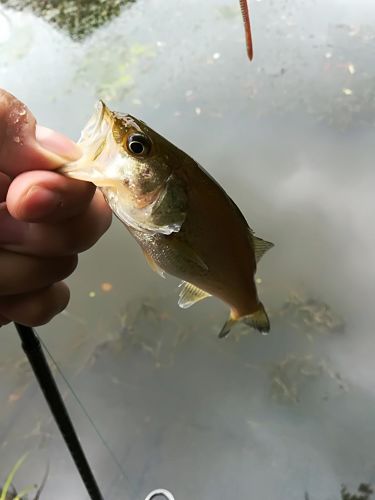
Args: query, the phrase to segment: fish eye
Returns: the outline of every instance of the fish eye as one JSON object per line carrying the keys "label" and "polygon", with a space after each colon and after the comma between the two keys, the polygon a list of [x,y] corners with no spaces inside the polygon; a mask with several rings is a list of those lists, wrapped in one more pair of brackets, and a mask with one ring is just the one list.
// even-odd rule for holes
{"label": "fish eye", "polygon": [[149,152],[151,148],[151,143],[149,139],[145,136],[140,134],[134,134],[130,136],[129,136],[127,140],[127,147],[129,151],[135,155],[147,155]]}

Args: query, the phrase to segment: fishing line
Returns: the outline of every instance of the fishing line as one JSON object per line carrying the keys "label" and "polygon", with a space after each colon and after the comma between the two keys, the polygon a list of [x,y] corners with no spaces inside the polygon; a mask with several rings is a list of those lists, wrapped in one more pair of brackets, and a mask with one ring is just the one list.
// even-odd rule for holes
{"label": "fishing line", "polygon": [[[74,398],[89,421],[92,427],[97,435],[117,466],[124,479],[129,481],[128,477],[119,460],[99,430],[92,418],[83,404],[72,386],[66,377],[51,353],[45,343],[37,333],[36,334],[44,349],[56,368],[58,372],[71,392]],[[160,499],[171,500],[175,500],[175,498],[167,489],[157,489],[149,493],[145,500],[156,500]]]}
{"label": "fishing line", "polygon": [[[46,345],[33,328],[14,323],[22,343],[22,347],[29,361],[52,413],[84,483],[91,500],[104,500],[83,450],[59,390],[45,356],[43,351],[44,349],[54,365],[97,435],[115,463],[124,478],[129,481],[127,476],[120,462],[107,442],[104,438],[90,415],[65,375],[64,374]],[[159,498],[167,500],[175,500],[174,496],[166,489],[158,489],[152,491],[144,500],[155,500]]]}
{"label": "fishing line", "polygon": [[76,401],[91,425],[96,434],[108,452],[124,478],[129,482],[129,479],[119,460],[99,430],[97,426],[78,396],[73,387],[66,377],[51,353],[44,342],[36,332],[36,335],[51,360],[65,383]]}
{"label": "fishing line", "polygon": [[91,468],[88,462],[81,444],[52,373],[43,351],[41,343],[34,330],[30,327],[15,323],[16,328],[22,343],[22,347],[28,359],[51,412],[66,444],[91,500],[104,500]]}

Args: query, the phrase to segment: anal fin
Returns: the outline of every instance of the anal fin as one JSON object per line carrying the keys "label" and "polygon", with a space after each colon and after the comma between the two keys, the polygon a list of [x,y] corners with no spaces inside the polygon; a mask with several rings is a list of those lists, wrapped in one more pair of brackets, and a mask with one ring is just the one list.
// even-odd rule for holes
{"label": "anal fin", "polygon": [[218,335],[219,338],[223,338],[227,336],[234,325],[236,324],[238,320],[234,319],[231,317],[229,317],[227,321],[226,321]]}
{"label": "anal fin", "polygon": [[163,278],[165,279],[166,278],[166,274],[164,271],[154,260],[148,253],[144,252],[145,257],[148,263],[152,270],[158,274]]}
{"label": "anal fin", "polygon": [[197,302],[211,296],[209,293],[192,284],[188,282],[182,281],[180,285],[182,289],[179,295],[179,299],[178,304],[181,308],[187,308],[193,305]]}

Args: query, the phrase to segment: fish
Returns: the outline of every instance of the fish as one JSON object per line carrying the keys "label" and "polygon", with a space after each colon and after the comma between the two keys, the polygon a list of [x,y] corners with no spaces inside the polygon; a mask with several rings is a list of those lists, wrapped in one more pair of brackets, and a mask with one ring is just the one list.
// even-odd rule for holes
{"label": "fish", "polygon": [[82,147],[82,155],[80,159],[60,167],[58,172],[69,177],[94,183],[102,192],[113,213],[121,220],[140,246],[150,267],[161,276],[172,275],[182,280],[178,303],[181,308],[187,308],[211,295],[230,305],[230,314],[219,334],[220,339],[225,337],[236,323],[242,322],[262,332],[269,332],[270,323],[263,304],[259,300],[255,280],[256,264],[274,244],[256,236],[238,207],[214,178],[192,158],[140,120],[128,114],[111,111],[103,101],[99,101],[93,114],[82,131],[78,144]]}

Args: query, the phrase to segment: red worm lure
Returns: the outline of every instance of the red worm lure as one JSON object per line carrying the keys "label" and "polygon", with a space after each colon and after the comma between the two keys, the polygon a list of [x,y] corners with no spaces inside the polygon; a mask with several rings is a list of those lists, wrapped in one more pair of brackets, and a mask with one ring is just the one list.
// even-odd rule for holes
{"label": "red worm lure", "polygon": [[250,22],[249,11],[247,3],[247,0],[240,0],[240,4],[243,20],[245,32],[246,44],[247,53],[250,60],[250,62],[253,58],[253,49],[252,38]]}

